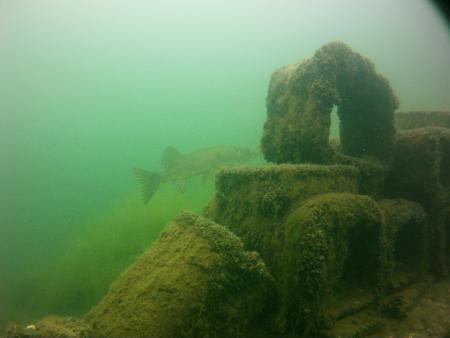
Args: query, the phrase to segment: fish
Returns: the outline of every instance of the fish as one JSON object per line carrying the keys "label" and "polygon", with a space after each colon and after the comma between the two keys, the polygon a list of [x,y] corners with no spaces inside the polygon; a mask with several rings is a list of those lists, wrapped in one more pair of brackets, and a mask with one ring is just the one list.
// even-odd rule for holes
{"label": "fish", "polygon": [[144,205],[148,203],[163,182],[171,182],[179,192],[184,193],[186,188],[186,181],[193,177],[201,175],[205,181],[215,173],[218,168],[225,166],[243,164],[257,157],[260,153],[251,149],[235,146],[216,146],[200,149],[187,154],[182,154],[172,146],[168,146],[163,152],[161,162],[162,172],[159,173],[137,168],[133,168],[134,175],[141,184],[142,188],[142,194]]}

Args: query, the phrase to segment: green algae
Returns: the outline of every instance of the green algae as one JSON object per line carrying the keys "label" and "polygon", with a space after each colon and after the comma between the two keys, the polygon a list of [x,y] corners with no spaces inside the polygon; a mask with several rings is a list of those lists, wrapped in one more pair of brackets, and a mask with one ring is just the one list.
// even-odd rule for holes
{"label": "green algae", "polygon": [[[93,337],[153,336],[158,337],[246,337],[248,333],[264,331],[263,335],[314,336],[366,336],[383,328],[387,319],[403,320],[419,299],[423,288],[408,288],[412,283],[425,278],[430,262],[436,275],[445,275],[449,268],[450,218],[450,138],[447,130],[435,127],[412,130],[394,135],[393,114],[398,102],[387,80],[376,72],[372,63],[343,44],[338,42],[322,46],[311,59],[279,69],[272,76],[267,99],[268,116],[261,146],[267,159],[282,164],[224,169],[217,174],[215,197],[204,210],[204,215],[214,221],[186,212],[182,213],[169,225],[156,242],[115,281],[106,295],[86,316]],[[333,105],[338,105],[342,139],[332,147],[329,140],[330,114]],[[419,123],[428,123],[435,114],[429,114]],[[305,162],[322,163],[296,165]]]}
{"label": "green algae", "polygon": [[190,213],[182,213],[167,228],[150,248],[112,284],[110,290],[100,303],[91,310],[86,318],[93,328],[92,336],[97,337],[149,336],[158,337],[235,337],[242,336],[252,318],[262,311],[270,295],[272,280],[258,254],[244,251],[243,246],[239,239],[225,228],[206,219]]}
{"label": "green algae", "polygon": [[380,208],[384,216],[384,221],[386,225],[388,248],[388,264],[386,277],[390,282],[390,289],[394,290],[404,285],[397,286],[393,277],[396,273],[403,274],[412,274],[414,279],[422,277],[427,273],[429,262],[428,246],[430,242],[430,232],[428,224],[428,216],[422,206],[417,203],[401,199],[394,200],[382,200],[378,202]]}
{"label": "green algae", "polygon": [[280,251],[283,242],[276,237],[277,229],[289,214],[293,210],[304,200],[315,195],[330,192],[358,192],[358,170],[354,166],[334,165],[329,166],[313,165],[299,165],[283,164],[281,165],[270,165],[262,167],[249,167],[224,169],[218,172],[216,178],[216,195],[205,210],[205,215],[215,221],[226,226],[241,238],[247,249],[258,251],[270,270],[279,264],[275,258],[274,253]]}
{"label": "green algae", "polygon": [[284,263],[280,271],[281,279],[282,304],[278,319],[289,329],[308,334],[317,335],[329,325],[324,315],[325,298],[336,289],[340,283],[345,283],[348,288],[354,285],[371,289],[375,291],[383,287],[384,282],[382,278],[386,264],[386,244],[385,231],[381,213],[375,201],[366,196],[344,193],[331,193],[313,197],[302,204],[288,218],[284,226],[284,249],[278,259]]}
{"label": "green algae", "polygon": [[448,235],[448,221],[444,215],[450,203],[450,129],[433,126],[421,128],[406,130],[398,134],[394,148],[394,158],[390,166],[390,170],[386,180],[385,196],[403,198],[411,200],[421,204],[429,215],[431,237],[430,242],[431,266],[435,276],[448,276],[449,266],[448,256],[449,246],[445,239]]}
{"label": "green algae", "polygon": [[303,163],[308,162],[329,164],[335,161],[334,153],[329,144],[329,137],[331,120],[330,116],[333,106],[337,104],[340,123],[340,143],[344,153],[353,156],[371,156],[384,160],[389,157],[394,139],[393,111],[398,107],[398,101],[387,79],[376,73],[373,63],[352,50],[342,42],[334,42],[325,45],[315,52],[313,57],[302,62],[285,66],[275,71],[272,75],[266,100],[267,116],[262,141],[262,149],[266,159],[278,163]]}
{"label": "green algae", "polygon": [[398,134],[395,145],[395,154],[388,177],[385,195],[396,196],[409,199],[418,202],[424,206],[427,210],[431,210],[439,195],[450,192],[450,187],[448,178],[450,171],[450,130],[442,127],[425,127],[423,128],[413,129],[404,131]]}

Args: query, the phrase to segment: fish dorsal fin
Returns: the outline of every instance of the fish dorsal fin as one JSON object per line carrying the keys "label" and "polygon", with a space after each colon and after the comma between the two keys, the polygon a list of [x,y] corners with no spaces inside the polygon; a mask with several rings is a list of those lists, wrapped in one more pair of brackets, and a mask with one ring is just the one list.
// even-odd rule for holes
{"label": "fish dorsal fin", "polygon": [[162,155],[161,165],[164,170],[168,170],[176,164],[181,156],[182,156],[174,147],[170,146],[168,146],[164,151]]}

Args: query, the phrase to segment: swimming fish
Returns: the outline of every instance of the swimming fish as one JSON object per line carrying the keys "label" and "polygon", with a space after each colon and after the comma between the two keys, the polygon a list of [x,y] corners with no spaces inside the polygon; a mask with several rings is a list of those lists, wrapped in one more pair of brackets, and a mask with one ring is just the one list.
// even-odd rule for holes
{"label": "swimming fish", "polygon": [[151,199],[161,183],[168,182],[173,183],[178,191],[185,192],[186,183],[187,179],[195,176],[202,175],[205,181],[208,176],[212,176],[217,169],[222,166],[238,164],[247,162],[258,155],[258,152],[245,148],[234,146],[218,146],[201,149],[188,154],[183,155],[174,148],[170,146],[165,149],[162,155],[161,167],[163,172],[158,173],[136,168],[133,169],[135,176],[142,185],[142,194],[145,205]]}

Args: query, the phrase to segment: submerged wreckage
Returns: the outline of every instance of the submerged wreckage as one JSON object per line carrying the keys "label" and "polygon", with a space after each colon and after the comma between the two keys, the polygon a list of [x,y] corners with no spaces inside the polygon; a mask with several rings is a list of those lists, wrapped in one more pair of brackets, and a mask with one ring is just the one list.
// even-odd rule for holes
{"label": "submerged wreckage", "polygon": [[[388,81],[375,71],[373,63],[340,42],[324,45],[310,59],[278,69],[272,74],[267,99],[267,116],[262,139],[262,151],[269,165],[261,167],[245,167],[222,169],[216,176],[216,194],[201,216],[186,212],[180,214],[143,255],[114,282],[105,296],[85,317],[73,337],[316,337],[320,336],[335,337],[403,334],[445,335],[450,329],[438,324],[412,328],[404,324],[427,292],[431,292],[441,280],[448,280],[450,265],[450,113],[440,112],[393,113],[399,104]],[[335,105],[340,122],[340,143],[333,145],[329,143],[330,115]],[[65,327],[63,317],[51,317],[57,328]],[[10,337],[20,337],[20,327],[9,329]],[[51,331],[48,319],[41,332]],[[40,334],[38,321],[35,334]]]}

